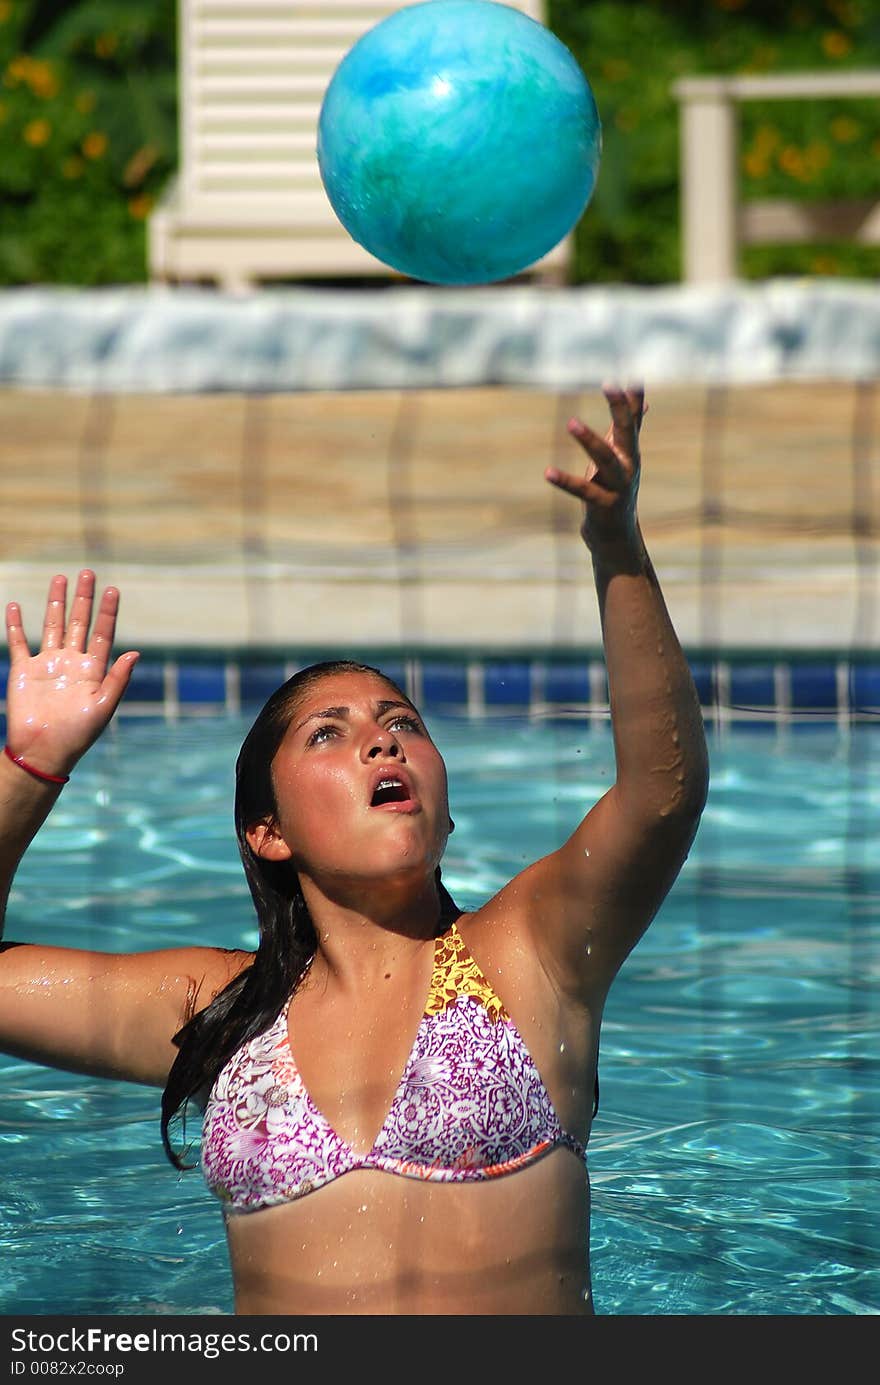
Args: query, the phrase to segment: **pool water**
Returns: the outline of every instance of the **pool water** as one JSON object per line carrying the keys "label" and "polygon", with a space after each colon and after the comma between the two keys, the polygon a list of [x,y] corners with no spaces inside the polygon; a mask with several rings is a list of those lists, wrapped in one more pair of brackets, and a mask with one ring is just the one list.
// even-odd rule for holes
{"label": "pool water", "polygon": [[[878,989],[880,846],[875,832],[880,786],[872,772],[880,731],[873,725],[768,720],[710,730],[712,777],[709,801],[693,851],[658,916],[621,971],[606,1007],[600,1062],[602,1101],[590,1144],[594,1294],[600,1314],[873,1314],[880,1311]],[[0,1059],[0,1189],[1,1312],[5,1314],[229,1314],[233,1303],[221,1216],[196,1171],[180,1176],[164,1159],[158,1129],[159,1093]],[[121,721],[84,760],[19,870],[10,911],[9,938],[123,951],[196,943],[253,947],[257,935],[231,826],[233,760],[251,717]],[[461,907],[474,908],[529,861],[557,845],[611,781],[614,752],[605,720],[432,719],[432,730],[448,763],[455,830],[443,876]]]}

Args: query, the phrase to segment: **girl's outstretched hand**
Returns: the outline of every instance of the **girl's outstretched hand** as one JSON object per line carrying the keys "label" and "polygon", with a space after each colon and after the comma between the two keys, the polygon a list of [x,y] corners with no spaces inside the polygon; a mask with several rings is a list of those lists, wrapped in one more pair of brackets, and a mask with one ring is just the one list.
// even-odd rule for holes
{"label": "girl's outstretched hand", "polygon": [[636,507],[640,473],[639,432],[646,408],[643,389],[639,388],[624,389],[608,386],[603,389],[611,414],[611,423],[603,438],[579,419],[571,419],[567,429],[585,451],[590,459],[585,476],[579,477],[552,467],[545,469],[545,478],[552,484],[584,501],[585,513],[581,533],[591,550],[603,542],[635,538],[638,511]]}
{"label": "girl's outstretched hand", "polygon": [[138,654],[132,651],[119,656],[108,670],[108,661],[115,632],[120,593],[114,588],[104,590],[91,631],[96,575],[86,569],[79,574],[69,616],[67,612],[67,578],[60,574],[50,582],[39,653],[31,655],[25,635],[19,605],[13,602],[5,608],[10,661],[7,701],[7,743],[13,755],[20,756],[46,775],[66,775],[109,723],[126,689]]}

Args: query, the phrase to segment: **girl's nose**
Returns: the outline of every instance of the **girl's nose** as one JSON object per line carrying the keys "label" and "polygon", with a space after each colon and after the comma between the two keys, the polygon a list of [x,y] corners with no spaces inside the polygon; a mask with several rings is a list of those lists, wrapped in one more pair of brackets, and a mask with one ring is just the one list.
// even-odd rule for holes
{"label": "girl's nose", "polygon": [[398,742],[391,732],[379,728],[365,743],[367,748],[365,757],[369,760],[373,760],[382,756],[389,756],[393,758],[403,758],[402,750]]}

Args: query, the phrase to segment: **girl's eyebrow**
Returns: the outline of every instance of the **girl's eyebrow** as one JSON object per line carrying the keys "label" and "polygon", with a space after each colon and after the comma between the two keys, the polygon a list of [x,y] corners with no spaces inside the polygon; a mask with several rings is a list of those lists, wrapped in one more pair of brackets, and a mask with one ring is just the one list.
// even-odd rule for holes
{"label": "girl's eyebrow", "polygon": [[[316,711],[310,714],[299,723],[295,729],[297,731],[313,720],[330,719],[347,719],[350,713],[350,708],[346,706],[335,706]],[[381,700],[376,705],[376,712],[379,717],[393,709],[401,709],[410,712],[414,711],[411,704],[397,700]]]}
{"label": "girl's eyebrow", "polygon": [[399,709],[415,713],[415,709],[410,703],[398,700],[386,700],[380,701],[377,705],[377,715],[383,715],[388,711],[394,709]]}
{"label": "girl's eyebrow", "polygon": [[316,711],[310,714],[297,724],[296,731],[300,729],[311,721],[323,719],[343,719],[348,716],[349,708],[344,706],[336,706]]}

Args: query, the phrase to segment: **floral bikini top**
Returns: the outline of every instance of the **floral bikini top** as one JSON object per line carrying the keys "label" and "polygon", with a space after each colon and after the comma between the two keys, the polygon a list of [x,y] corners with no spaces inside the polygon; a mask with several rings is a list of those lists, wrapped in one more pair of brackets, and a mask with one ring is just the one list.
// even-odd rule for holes
{"label": "floral bikini top", "polygon": [[442,1183],[486,1180],[520,1169],[562,1145],[583,1161],[586,1147],[562,1127],[536,1067],[518,1031],[472,957],[454,923],[435,943],[434,966],[428,998],[411,1053],[384,1123],[369,1153],[357,1152],[338,1135],[312,1101],[296,1065],[288,1040],[288,1002],[268,1029],[242,1046],[224,1066],[213,1085],[204,1114],[201,1161],[207,1184],[221,1200],[225,1212],[246,1212],[298,1199],[350,1171],[367,1168]]}

